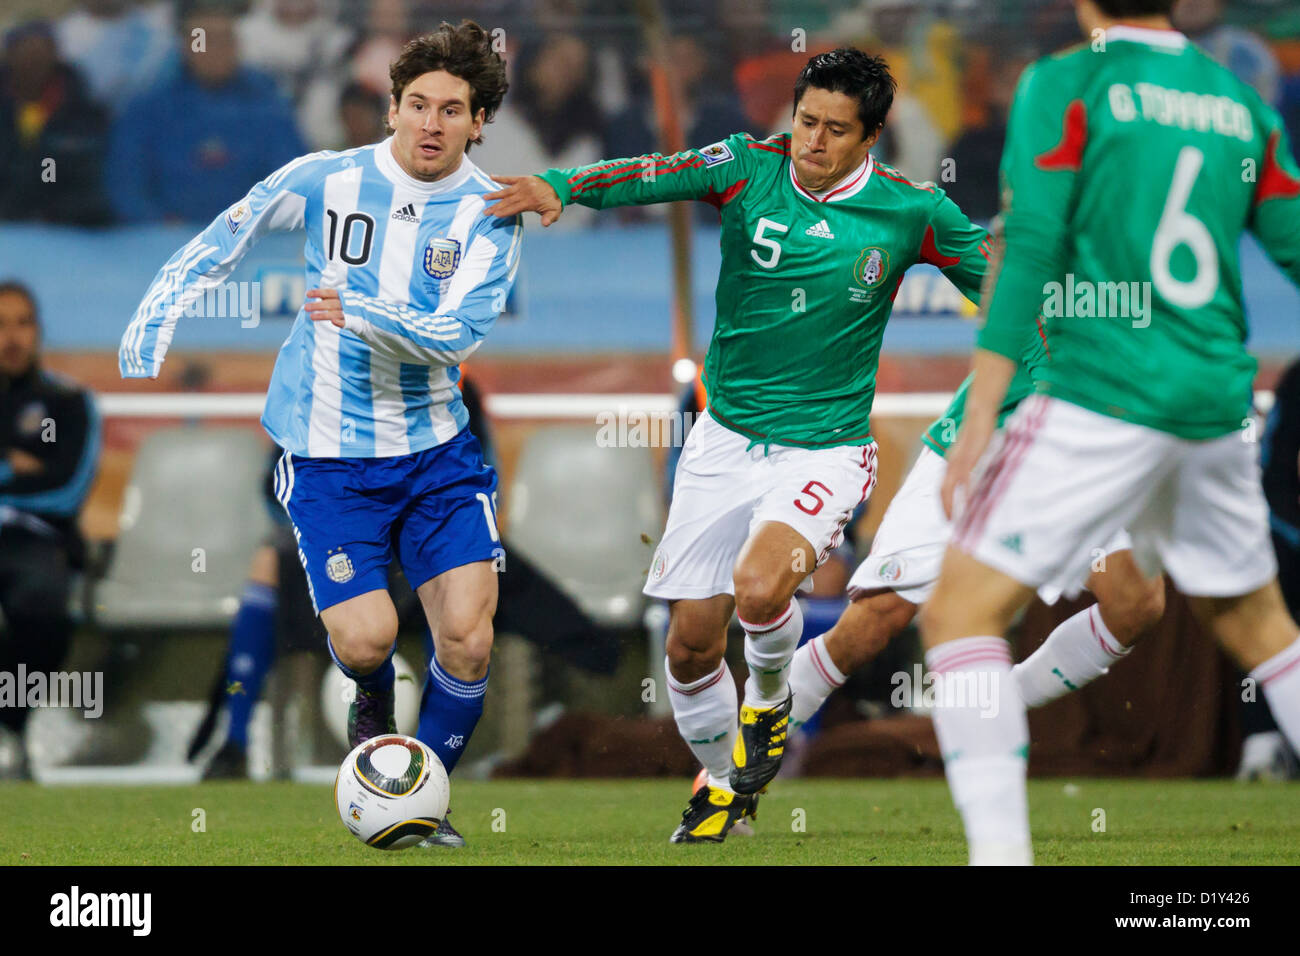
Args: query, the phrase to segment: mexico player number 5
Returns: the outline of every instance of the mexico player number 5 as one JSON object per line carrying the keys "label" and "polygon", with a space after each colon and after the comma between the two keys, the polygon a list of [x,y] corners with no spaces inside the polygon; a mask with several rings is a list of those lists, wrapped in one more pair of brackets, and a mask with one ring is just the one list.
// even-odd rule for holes
{"label": "mexico player number 5", "polygon": [[[1188,309],[1202,307],[1212,299],[1219,285],[1219,263],[1212,236],[1203,222],[1186,210],[1194,183],[1204,163],[1204,154],[1196,147],[1187,146],[1180,151],[1175,166],[1171,187],[1153,239],[1150,267],[1155,289],[1171,304]],[[1173,276],[1170,266],[1175,250],[1184,245],[1193,253],[1196,266],[1195,276],[1190,280],[1180,280]]]}
{"label": "mexico player number 5", "polygon": [[811,508],[798,499],[793,500],[795,507],[809,515],[817,515],[825,504],[824,500],[813,490],[814,486],[821,489],[829,497],[834,495],[826,485],[818,481],[814,480],[807,483],[800,493],[812,498],[815,503]]}

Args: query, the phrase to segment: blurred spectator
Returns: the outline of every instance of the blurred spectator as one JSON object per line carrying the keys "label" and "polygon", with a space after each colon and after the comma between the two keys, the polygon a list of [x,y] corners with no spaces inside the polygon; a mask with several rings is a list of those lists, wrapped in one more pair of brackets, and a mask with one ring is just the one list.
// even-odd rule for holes
{"label": "blurred spectator", "polygon": [[[495,120],[482,131],[483,143],[473,147],[472,161],[489,173],[516,175],[537,172],[553,167],[567,168],[593,163],[600,159],[601,114],[595,100],[593,63],[586,43],[574,34],[551,35],[523,49],[517,57],[509,93]],[[591,225],[596,211],[573,206],[565,212],[583,212],[566,226],[570,228]]]}
{"label": "blurred spectator", "polygon": [[[738,132],[751,132],[762,137],[764,130],[753,124],[741,105],[728,76],[723,71],[725,64],[709,54],[695,35],[681,33],[669,39],[669,58],[676,72],[681,96],[678,115],[686,147],[703,147]],[[627,107],[606,124],[603,151],[605,156],[616,157],[633,156],[666,150],[664,134],[650,89],[649,61],[642,57],[640,74],[632,84],[636,93]],[[662,217],[663,207],[629,207],[617,213],[622,221]],[[705,205],[698,208],[698,217],[712,223],[717,221],[717,211]]]}
{"label": "blurred spectator", "polygon": [[76,66],[85,79],[91,96],[112,114],[118,113],[129,99],[146,90],[158,74],[172,49],[173,5],[166,2],[138,3],[133,0],[87,0],[58,20],[55,28],[59,49],[63,58]]}
{"label": "blurred spectator", "polygon": [[305,152],[289,103],[279,93],[271,76],[239,65],[234,16],[218,0],[199,0],[181,17],[182,56],[151,91],[130,102],[114,127],[107,171],[109,196],[119,217],[127,221],[210,221],[231,201],[286,162]]}
{"label": "blurred spectator", "polygon": [[34,22],[13,29],[5,39],[5,65],[0,70],[0,219],[41,221],[85,225],[104,224],[110,217],[102,186],[101,162],[108,124],[103,110],[90,99],[76,69],[59,61],[53,31],[46,22]]}
{"label": "blurred spectator", "polygon": [[363,38],[350,57],[352,78],[366,87],[377,92],[390,93],[392,85],[389,74],[390,65],[396,59],[405,43],[414,34],[405,0],[369,0],[363,26]]}
{"label": "blurred spectator", "polygon": [[386,117],[389,97],[372,91],[358,83],[348,83],[341,93],[338,107],[339,123],[343,134],[337,148],[348,149],[371,144],[383,140],[387,135]]}
{"label": "blurred spectator", "polygon": [[1178,0],[1173,9],[1173,24],[1185,33],[1211,57],[1230,70],[1242,81],[1252,86],[1267,104],[1277,105],[1280,97],[1280,69],[1276,58],[1265,42],[1248,30],[1222,23],[1225,6],[1224,0]]}
{"label": "blurred spectator", "polygon": [[296,104],[299,127],[312,149],[323,149],[339,141],[343,133],[336,108],[346,77],[343,65],[352,37],[351,31],[337,22],[336,4],[327,0],[257,0],[250,13],[238,21],[237,32],[241,63],[267,71],[278,80],[282,94]]}
{"label": "blurred spectator", "polygon": [[998,212],[1000,200],[999,191],[999,169],[1005,138],[1010,105],[1021,73],[1033,58],[1029,54],[1000,59],[994,68],[983,122],[966,129],[953,144],[949,152],[953,161],[951,182],[944,170],[940,170],[939,183],[969,218],[987,222]]}
{"label": "blurred spectator", "polygon": [[[100,449],[99,419],[90,392],[41,371],[39,356],[40,332],[37,305],[30,291],[16,282],[0,282],[0,605],[6,622],[0,637],[0,672],[15,674],[22,665],[30,674],[57,671],[69,646],[73,626],[68,614],[72,570],[83,565],[84,546],[75,522],[94,477]],[[15,735],[20,741],[31,709],[24,706],[0,707],[0,735]],[[28,776],[25,758],[21,755],[15,776]]]}

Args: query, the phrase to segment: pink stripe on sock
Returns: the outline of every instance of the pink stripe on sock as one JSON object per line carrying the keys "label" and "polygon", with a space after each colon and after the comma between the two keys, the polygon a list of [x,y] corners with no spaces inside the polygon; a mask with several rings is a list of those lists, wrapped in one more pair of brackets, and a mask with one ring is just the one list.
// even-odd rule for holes
{"label": "pink stripe on sock", "polygon": [[1094,616],[1100,618],[1098,605],[1093,605],[1089,610],[1088,621],[1093,634],[1105,652],[1112,657],[1117,658],[1124,657],[1123,653],[1113,650],[1105,638],[1098,630],[1094,621]]}
{"label": "pink stripe on sock", "polygon": [[722,678],[729,673],[725,665],[715,673],[711,679],[701,686],[688,690],[683,689],[679,686],[675,686],[670,682],[669,686],[670,690],[683,696],[693,696],[717,684]]}
{"label": "pink stripe on sock", "polygon": [[791,601],[783,612],[775,620],[762,624],[751,624],[737,617],[745,631],[752,635],[766,633],[777,629],[786,623],[793,612],[793,601]]}
{"label": "pink stripe on sock", "polygon": [[1009,648],[1004,640],[992,639],[975,645],[970,645],[945,653],[931,655],[933,663],[930,669],[939,672],[962,669],[977,659],[993,659],[1011,665]]}
{"label": "pink stripe on sock", "polygon": [[837,688],[842,686],[843,682],[834,680],[821,660],[817,648],[815,640],[809,644],[810,654],[815,665],[825,681],[830,685]]}

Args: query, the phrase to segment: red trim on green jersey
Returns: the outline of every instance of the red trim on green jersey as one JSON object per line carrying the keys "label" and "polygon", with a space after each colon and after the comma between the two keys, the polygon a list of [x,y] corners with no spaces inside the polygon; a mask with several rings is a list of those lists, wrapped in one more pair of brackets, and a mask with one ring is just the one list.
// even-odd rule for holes
{"label": "red trim on green jersey", "polygon": [[933,228],[931,225],[927,225],[923,240],[919,258],[924,262],[935,265],[941,269],[956,265],[961,262],[960,256],[952,257],[942,254],[937,247]]}
{"label": "red trim on green jersey", "polygon": [[906,178],[891,167],[876,162],[875,167],[876,172],[888,179],[908,185],[914,188],[930,192],[934,192],[934,186],[917,183]]}
{"label": "red trim on green jersey", "polygon": [[748,179],[742,179],[730,186],[723,193],[711,192],[701,197],[701,200],[719,209],[734,199],[748,184]]}
{"label": "red trim on green jersey", "polygon": [[1280,148],[1281,136],[1280,131],[1274,129],[1269,138],[1262,168],[1255,190],[1253,205],[1257,206],[1267,200],[1277,198],[1294,198],[1300,195],[1300,181],[1292,177],[1278,162],[1277,155]]}
{"label": "red trim on green jersey", "polygon": [[776,153],[782,155],[787,155],[787,150],[784,145],[779,146],[763,141],[754,141],[746,144],[749,149],[758,149]]}
{"label": "red trim on green jersey", "polygon": [[1087,119],[1086,108],[1082,100],[1077,99],[1070,102],[1065,111],[1062,138],[1058,145],[1037,157],[1034,163],[1036,168],[1046,171],[1080,171],[1087,132]]}
{"label": "red trim on green jersey", "polygon": [[[571,191],[572,197],[593,189],[604,189],[619,183],[644,176],[645,172],[644,164],[638,163],[630,171],[627,165],[588,178],[572,186]],[[685,168],[700,166],[704,161],[696,156],[675,165],[664,168],[654,167],[653,175],[657,176],[671,174]],[[610,175],[620,177],[609,179]]]}

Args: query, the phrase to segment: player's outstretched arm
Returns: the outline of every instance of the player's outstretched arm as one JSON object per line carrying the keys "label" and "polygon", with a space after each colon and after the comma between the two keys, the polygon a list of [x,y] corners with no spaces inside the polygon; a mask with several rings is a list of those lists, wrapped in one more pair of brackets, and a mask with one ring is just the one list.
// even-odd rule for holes
{"label": "player's outstretched arm", "polygon": [[494,181],[504,184],[504,188],[484,195],[485,200],[495,200],[494,204],[486,208],[485,212],[498,217],[507,218],[519,215],[525,212],[533,212],[538,214],[544,227],[553,224],[562,215],[563,205],[554,188],[540,176],[525,176],[521,177],[495,176]]}
{"label": "player's outstretched arm", "polygon": [[958,205],[945,195],[941,195],[932,215],[922,247],[922,259],[939,267],[943,273],[969,300],[978,305],[981,301],[981,290],[986,275],[991,254],[991,238],[987,230],[971,222]]}
{"label": "player's outstretched arm", "polygon": [[206,229],[170,258],[153,280],[122,338],[119,349],[119,370],[123,378],[157,378],[174,332],[176,323],[185,310],[226,279],[260,237],[270,231],[301,229],[307,192],[315,178],[316,168],[324,160],[319,153],[297,158],[257,185],[243,198],[215,219]]}
{"label": "player's outstretched arm", "polygon": [[[747,134],[736,134],[719,143],[666,156],[659,154],[608,160],[572,169],[551,169],[533,177],[494,177],[507,184],[507,188],[484,198],[503,200],[486,210],[495,215],[512,215],[526,210],[541,213],[545,225],[557,218],[562,207],[574,203],[597,209],[698,199],[723,205],[738,192],[752,172],[755,150],[783,153],[781,147],[768,143],[757,143]],[[548,193],[539,182],[549,186]]]}

